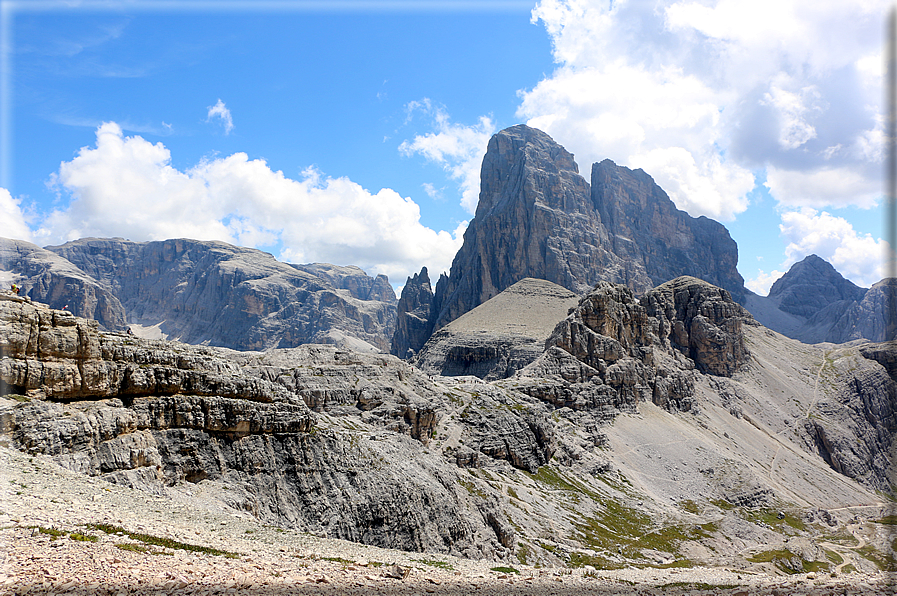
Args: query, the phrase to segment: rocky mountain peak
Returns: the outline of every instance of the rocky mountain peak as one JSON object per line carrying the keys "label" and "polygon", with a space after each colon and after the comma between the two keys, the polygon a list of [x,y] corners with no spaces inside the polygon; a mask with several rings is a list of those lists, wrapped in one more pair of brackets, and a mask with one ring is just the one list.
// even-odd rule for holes
{"label": "rocky mountain peak", "polygon": [[[696,219],[679,210],[647,173],[618,166],[609,159],[591,166],[592,185],[581,176],[573,155],[543,132],[522,124],[497,132],[490,141],[481,167],[481,187],[477,212],[464,234],[464,243],[454,259],[449,275],[437,283],[432,310],[432,331],[436,331],[526,277],[548,280],[582,296],[600,281],[624,284],[639,294],[680,275],[693,275],[727,289],[738,301],[744,294],[743,280],[737,271],[737,246],[723,226],[704,217]],[[420,347],[397,331],[393,345],[409,346],[416,352]],[[418,292],[412,284],[407,291]]]}
{"label": "rocky mountain peak", "polygon": [[857,286],[842,276],[825,260],[813,254],[792,266],[789,271],[776,281],[771,288],[768,296],[778,302],[779,309],[785,312],[804,317],[812,316],[833,303],[845,300],[860,301],[867,290]]}

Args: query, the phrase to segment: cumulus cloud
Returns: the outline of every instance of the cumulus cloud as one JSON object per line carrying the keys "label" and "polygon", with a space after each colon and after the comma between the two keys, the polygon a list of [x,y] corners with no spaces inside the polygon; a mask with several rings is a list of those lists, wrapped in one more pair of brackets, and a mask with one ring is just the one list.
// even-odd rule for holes
{"label": "cumulus cloud", "polygon": [[773,270],[768,274],[763,270],[761,268],[755,278],[745,281],[745,287],[746,287],[755,293],[762,296],[767,296],[771,287],[786,271]]}
{"label": "cumulus cloud", "polygon": [[225,134],[229,134],[233,130],[234,126],[231,113],[223,101],[219,98],[217,102],[214,106],[209,106],[208,109],[206,122],[210,122],[214,119],[220,119],[225,131]]}
{"label": "cumulus cloud", "polygon": [[870,234],[860,235],[846,219],[808,207],[804,207],[798,210],[785,212],[781,215],[781,233],[788,243],[785,251],[786,261],[782,264],[785,268],[811,254],[815,254],[828,261],[843,275],[858,285],[869,287],[887,275],[882,264],[890,247],[886,241],[873,238]]}
{"label": "cumulus cloud", "polygon": [[410,117],[415,111],[420,111],[431,117],[436,131],[416,136],[411,140],[402,141],[398,151],[407,156],[418,154],[426,159],[442,166],[459,185],[462,193],[461,205],[470,215],[475,213],[478,200],[480,181],[480,170],[490,137],[495,133],[496,128],[490,117],[482,116],[475,125],[469,126],[452,123],[444,107],[434,105],[428,98],[421,101],[410,102],[406,107]]}
{"label": "cumulus cloud", "polygon": [[[771,189],[775,198],[787,204],[809,204],[798,196],[808,192],[802,182],[825,187],[828,171],[846,172],[864,189],[881,186],[876,140],[880,138],[881,82],[874,63],[882,48],[882,19],[890,4],[884,0],[869,0],[859,3],[810,0],[719,0],[712,2],[657,0],[541,0],[532,13],[533,21],[543,24],[551,38],[556,70],[529,90],[522,91],[518,115],[546,132],[575,153],[583,166],[607,157],[629,167],[641,167],[657,179],[681,209],[725,220],[748,208],[746,195],[755,183],[751,172],[768,168],[804,176],[797,181]],[[867,195],[858,196],[848,185],[835,185],[816,204],[837,207],[870,203]]]}
{"label": "cumulus cloud", "polygon": [[31,232],[27,223],[27,219],[21,207],[21,200],[13,197],[9,191],[4,188],[0,188],[0,236],[22,240],[31,241]]}
{"label": "cumulus cloud", "polygon": [[281,258],[293,262],[327,262],[359,265],[371,274],[383,273],[399,283],[425,265],[435,271],[447,270],[461,242],[466,221],[453,231],[436,231],[421,225],[419,205],[388,188],[373,194],[347,178],[331,178],[312,168],[306,169],[299,179],[292,179],[243,153],[203,161],[184,172],[172,167],[170,152],[161,142],[153,144],[139,136],[125,137],[117,123],[104,123],[97,131],[96,147],[83,147],[72,161],[62,163],[53,181],[59,190],[71,196],[70,204],[49,214],[36,234],[46,243],[61,242],[87,236],[123,236],[136,240],[155,240],[176,237],[221,240],[247,246],[282,246]]}

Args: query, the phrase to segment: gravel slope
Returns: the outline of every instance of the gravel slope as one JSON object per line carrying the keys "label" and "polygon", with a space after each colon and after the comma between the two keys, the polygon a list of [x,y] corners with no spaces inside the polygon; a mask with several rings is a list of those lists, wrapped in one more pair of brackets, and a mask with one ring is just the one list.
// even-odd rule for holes
{"label": "gravel slope", "polygon": [[[260,594],[535,594],[689,594],[746,596],[756,594],[842,595],[847,594],[885,595],[894,593],[892,578],[884,574],[767,576],[720,568],[591,570],[541,569],[518,566],[517,573],[495,568],[499,563],[458,559],[446,556],[386,550],[260,525],[246,514],[225,509],[209,496],[215,487],[204,483],[171,490],[166,498],[116,486],[60,468],[48,458],[28,455],[0,446],[0,594]],[[238,558],[187,550],[173,543],[159,547],[133,537],[138,533],[236,554]],[[91,525],[104,524],[124,529],[128,534],[107,533]],[[46,532],[54,528],[60,537]]]}

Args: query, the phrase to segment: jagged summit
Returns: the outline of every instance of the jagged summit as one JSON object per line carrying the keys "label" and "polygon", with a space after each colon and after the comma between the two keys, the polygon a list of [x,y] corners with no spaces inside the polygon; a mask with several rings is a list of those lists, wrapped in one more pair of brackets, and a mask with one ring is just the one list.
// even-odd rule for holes
{"label": "jagged summit", "polygon": [[[432,331],[436,331],[526,277],[548,280],[582,296],[599,281],[621,283],[640,293],[679,275],[693,275],[725,288],[738,300],[744,296],[743,280],[737,271],[737,246],[723,226],[706,218],[693,218],[676,208],[664,191],[645,172],[620,167],[608,159],[591,167],[592,185],[581,174],[572,154],[542,131],[520,124],[498,132],[490,140],[481,168],[481,187],[477,213],[465,232],[463,245],[455,257],[449,275],[440,277],[432,303]],[[411,338],[405,334],[404,312],[400,305],[393,354],[419,351],[421,335]],[[406,285],[410,292],[419,292],[414,284]]]}

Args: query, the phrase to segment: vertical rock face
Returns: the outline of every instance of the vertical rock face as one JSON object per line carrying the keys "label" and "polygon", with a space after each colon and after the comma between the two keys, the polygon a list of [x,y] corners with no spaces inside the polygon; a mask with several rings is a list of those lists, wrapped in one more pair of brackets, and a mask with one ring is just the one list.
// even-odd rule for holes
{"label": "vertical rock face", "polygon": [[[499,132],[491,138],[481,169],[481,188],[477,211],[464,236],[464,243],[454,259],[449,275],[438,282],[433,303],[433,331],[438,330],[527,276],[550,281],[581,295],[589,291],[599,280],[623,284],[640,293],[680,275],[693,275],[725,288],[738,300],[744,293],[743,280],[737,271],[737,247],[723,226],[704,217],[696,219],[679,210],[646,173],[619,167],[608,159],[592,167],[592,186],[581,176],[572,154],[540,131],[521,124]],[[395,345],[408,345],[408,341],[400,331],[394,339]]]}
{"label": "vertical rock face", "polygon": [[591,198],[609,235],[612,251],[621,258],[642,263],[653,286],[685,274],[696,277],[728,290],[738,301],[743,298],[744,280],[737,271],[737,245],[723,225],[704,217],[694,218],[677,208],[664,191],[642,170],[630,170],[607,159],[592,166],[591,177]]}
{"label": "vertical rock face", "polygon": [[[178,239],[155,242],[137,243],[119,239],[82,239],[49,249],[111,289],[125,308],[132,324],[159,325],[164,336],[193,344],[208,344],[246,350],[292,347],[307,343],[334,343],[362,350],[388,350],[395,319],[395,296],[385,278],[370,279],[358,268],[318,264],[296,267],[278,261],[270,254],[221,242]],[[362,294],[373,299],[359,299]]]}
{"label": "vertical rock face", "polygon": [[381,274],[373,278],[367,275],[363,270],[356,266],[339,266],[326,263],[305,264],[291,265],[297,269],[310,273],[326,280],[335,288],[348,290],[353,297],[362,300],[374,300],[383,302],[392,303],[396,301],[395,293],[386,276]]}
{"label": "vertical rock face", "polygon": [[[572,155],[543,132],[519,124],[494,135],[490,141],[481,169],[481,190],[476,214],[465,232],[463,245],[456,256],[446,283],[437,285],[437,303],[440,308],[434,325],[437,330],[525,277],[549,280],[581,295],[605,275],[626,277],[624,264],[609,249],[608,237],[598,213],[592,206],[588,183],[580,174]],[[635,271],[631,279],[639,286],[649,287],[647,277]]]}
{"label": "vertical rock face", "polygon": [[20,294],[58,309],[65,307],[77,316],[94,319],[107,330],[123,330],[126,322],[125,310],[109,286],[99,282],[70,262],[49,251],[25,241],[0,238],[0,271],[7,271],[12,280],[22,288]]}
{"label": "vertical rock face", "polygon": [[720,376],[730,376],[745,366],[750,360],[750,354],[744,342],[742,323],[756,324],[751,315],[741,306],[734,301],[728,291],[692,277],[685,276],[670,281],[647,293],[641,301],[649,314],[659,320],[659,335],[668,340],[671,346],[691,358],[701,371]]}
{"label": "vertical rock face", "polygon": [[405,285],[397,307],[396,327],[392,342],[391,353],[402,358],[407,358],[418,352],[433,332],[433,304],[434,296],[426,267],[423,267],[420,273],[408,278]]}

